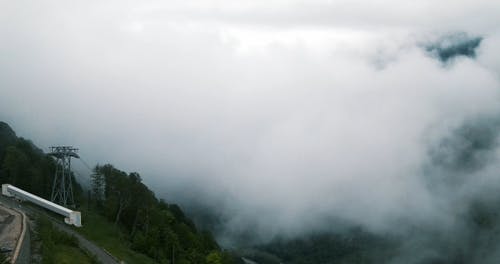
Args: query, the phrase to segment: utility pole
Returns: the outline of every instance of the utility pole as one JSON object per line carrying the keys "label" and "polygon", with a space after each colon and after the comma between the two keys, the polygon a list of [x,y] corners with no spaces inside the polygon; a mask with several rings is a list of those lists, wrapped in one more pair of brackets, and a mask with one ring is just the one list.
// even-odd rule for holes
{"label": "utility pole", "polygon": [[78,149],[74,148],[71,146],[52,146],[49,155],[55,158],[56,164],[56,169],[53,182],[51,198],[51,201],[59,204],[66,207],[70,206],[74,207],[74,202],[72,186],[71,161],[71,157],[79,158],[77,153]]}

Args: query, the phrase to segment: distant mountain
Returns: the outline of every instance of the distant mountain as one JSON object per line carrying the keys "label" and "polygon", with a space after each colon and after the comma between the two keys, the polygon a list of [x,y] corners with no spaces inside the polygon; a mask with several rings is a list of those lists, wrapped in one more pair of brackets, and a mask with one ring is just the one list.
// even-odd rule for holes
{"label": "distant mountain", "polygon": [[[476,200],[468,206],[461,219],[455,219],[457,227],[420,227],[416,226],[403,232],[391,232],[392,234],[376,234],[356,228],[335,233],[328,232],[312,234],[291,239],[280,238],[268,243],[256,246],[251,250],[241,250],[239,254],[256,261],[260,264],[328,264],[332,263],[347,264],[387,263],[394,264],[444,264],[448,263],[463,264],[475,263],[480,264],[489,264],[500,263],[500,197],[485,197]],[[395,225],[395,229],[401,228]]]}

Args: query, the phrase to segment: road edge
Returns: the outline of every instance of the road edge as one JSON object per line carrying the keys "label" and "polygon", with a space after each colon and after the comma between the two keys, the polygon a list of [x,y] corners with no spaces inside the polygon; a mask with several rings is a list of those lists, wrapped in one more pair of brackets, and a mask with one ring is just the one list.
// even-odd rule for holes
{"label": "road edge", "polygon": [[19,255],[24,239],[26,231],[26,225],[27,227],[26,220],[26,215],[21,211],[14,208],[12,208],[12,209],[20,214],[22,218],[21,225],[22,225],[22,229],[21,234],[16,244],[16,247],[13,255],[11,259],[11,263],[14,264],[15,264]]}

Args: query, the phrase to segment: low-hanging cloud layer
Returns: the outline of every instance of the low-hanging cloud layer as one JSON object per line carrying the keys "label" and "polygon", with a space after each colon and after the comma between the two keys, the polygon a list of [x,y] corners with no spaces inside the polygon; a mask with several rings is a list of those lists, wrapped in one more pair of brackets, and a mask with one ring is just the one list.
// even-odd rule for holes
{"label": "low-hanging cloud layer", "polygon": [[21,136],[32,138],[40,147],[68,143],[80,148],[82,157],[89,163],[110,162],[125,170],[141,172],[145,181],[162,197],[192,207],[207,207],[220,218],[220,239],[252,231],[255,239],[269,240],[276,235],[295,235],[310,231],[332,230],[332,222],[346,222],[383,232],[403,223],[407,225],[453,226],[463,209],[460,204],[481,193],[494,182],[500,156],[497,146],[500,81],[500,4],[493,1],[316,1],[254,1],[243,3],[222,0],[167,3],[160,1],[100,1],[79,3],[11,1],[0,1],[0,119],[9,122]]}

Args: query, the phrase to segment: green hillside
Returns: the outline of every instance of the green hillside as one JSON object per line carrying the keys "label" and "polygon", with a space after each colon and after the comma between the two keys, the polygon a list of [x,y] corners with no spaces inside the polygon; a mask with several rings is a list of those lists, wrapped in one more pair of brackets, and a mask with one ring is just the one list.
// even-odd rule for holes
{"label": "green hillside", "polygon": [[[157,198],[153,192],[143,183],[138,172],[127,173],[108,164],[101,166],[95,166],[92,178],[92,189],[89,196],[74,179],[75,202],[82,212],[83,228],[77,230],[85,236],[127,263],[174,263],[218,264],[233,263],[231,257],[222,251],[209,232],[198,230],[191,220],[185,216],[180,207]],[[53,159],[47,155],[30,141],[16,136],[15,132],[5,122],[0,122],[0,182],[12,184],[45,198],[49,198],[55,167]],[[63,252],[52,252],[53,257],[49,257],[45,254],[43,263],[56,263],[69,256],[81,254],[75,251],[74,245],[70,244],[52,248]],[[46,246],[54,242],[51,233],[42,230],[53,230],[45,224],[39,224],[41,232],[40,238]],[[84,258],[80,258],[82,263],[86,263]]]}

